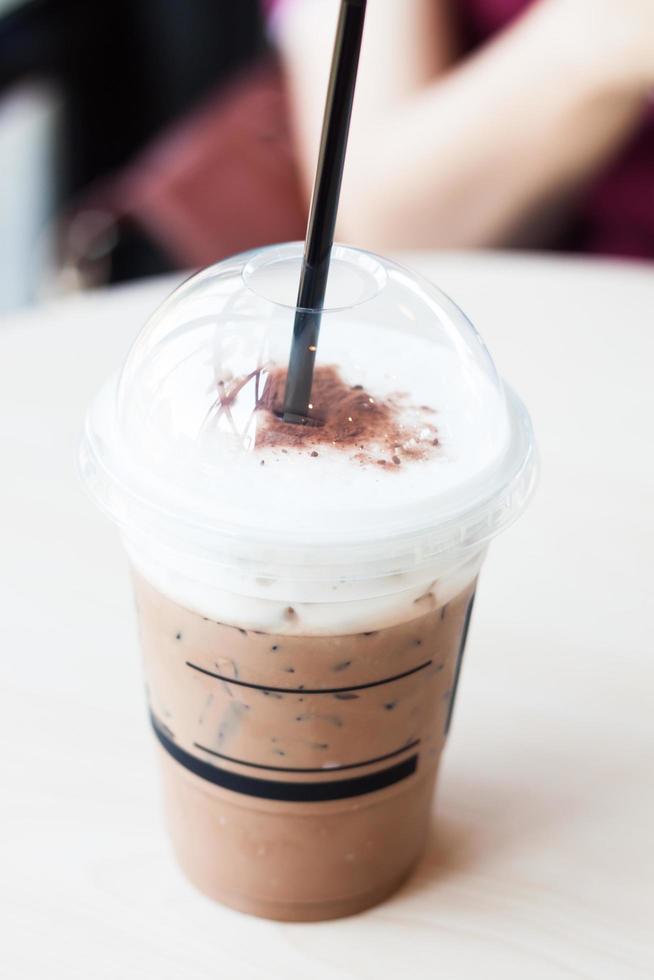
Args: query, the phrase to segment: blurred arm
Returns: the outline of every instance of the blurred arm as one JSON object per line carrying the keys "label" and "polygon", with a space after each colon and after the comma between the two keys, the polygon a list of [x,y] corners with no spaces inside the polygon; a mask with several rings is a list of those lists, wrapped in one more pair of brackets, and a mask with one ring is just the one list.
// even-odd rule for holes
{"label": "blurred arm", "polygon": [[[567,16],[572,9],[558,0],[542,0],[478,52],[453,66],[457,55],[455,32],[449,18],[451,0],[369,0],[361,63],[339,218],[339,238],[376,248],[499,245],[546,239],[571,194],[608,160],[632,130],[645,104],[642,90],[627,85],[606,56],[606,40],[586,17]],[[281,23],[281,45],[289,77],[295,126],[307,194],[313,178],[334,28],[339,5],[337,0],[305,0],[290,4]]]}

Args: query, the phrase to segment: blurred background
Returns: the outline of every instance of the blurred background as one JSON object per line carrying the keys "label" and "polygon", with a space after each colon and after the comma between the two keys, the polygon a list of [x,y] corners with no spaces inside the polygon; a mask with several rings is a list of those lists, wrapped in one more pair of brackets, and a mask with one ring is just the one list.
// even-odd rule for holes
{"label": "blurred background", "polygon": [[[254,188],[284,138],[279,129],[279,84],[272,70],[259,0],[187,0],[180,2],[145,0],[0,0],[0,309],[8,309],[58,291],[121,281],[209,261],[237,248],[275,237],[276,214],[258,216],[251,230],[241,227],[233,196],[240,182]],[[302,221],[296,226],[282,218],[281,234],[301,235]],[[274,174],[265,193],[280,214]],[[282,189],[293,198],[294,217],[300,208],[290,185]],[[207,206],[210,210],[196,236],[196,224]],[[212,241],[213,221],[218,223],[216,239]]]}
{"label": "blurred background", "polygon": [[[0,0],[0,314],[58,294],[206,264],[252,246],[303,237],[338,2],[331,0]],[[402,248],[538,248],[646,259],[654,257],[654,124],[650,98],[654,75],[654,3],[642,0],[370,0],[338,234],[338,238],[384,252]]]}

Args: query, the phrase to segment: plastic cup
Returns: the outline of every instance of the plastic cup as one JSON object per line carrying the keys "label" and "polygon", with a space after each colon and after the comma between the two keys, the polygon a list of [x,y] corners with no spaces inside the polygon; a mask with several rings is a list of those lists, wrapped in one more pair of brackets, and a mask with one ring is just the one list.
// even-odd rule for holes
{"label": "plastic cup", "polygon": [[81,473],[96,502],[118,523],[133,568],[150,714],[159,749],[168,825],[177,857],[188,877],[206,894],[243,911],[283,920],[316,920],[351,914],[384,899],[409,874],[424,846],[438,764],[448,731],[478,575],[489,541],[520,514],[534,483],[535,451],[529,418],[518,398],[501,383],[484,344],[460,310],[431,284],[386,259],[349,248],[334,248],[316,367],[316,426],[287,426],[275,417],[275,383],[287,362],[302,246],[293,243],[241,255],[208,268],[183,284],[146,323],[121,372],[99,393],[89,413],[81,448]]}

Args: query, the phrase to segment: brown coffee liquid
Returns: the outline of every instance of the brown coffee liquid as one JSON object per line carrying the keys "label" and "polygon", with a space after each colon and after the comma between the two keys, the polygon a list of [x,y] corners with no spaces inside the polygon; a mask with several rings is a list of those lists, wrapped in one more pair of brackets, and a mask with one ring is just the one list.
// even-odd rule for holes
{"label": "brown coffee liquid", "polygon": [[136,574],[135,581],[147,685],[153,725],[162,750],[167,813],[175,851],[188,877],[206,894],[252,914],[287,920],[314,920],[349,914],[375,903],[395,889],[419,857],[426,833],[436,770],[443,745],[457,667],[475,583],[441,607],[431,594],[415,604],[415,618],[390,628],[341,636],[273,635],[216,622],[170,601]]}

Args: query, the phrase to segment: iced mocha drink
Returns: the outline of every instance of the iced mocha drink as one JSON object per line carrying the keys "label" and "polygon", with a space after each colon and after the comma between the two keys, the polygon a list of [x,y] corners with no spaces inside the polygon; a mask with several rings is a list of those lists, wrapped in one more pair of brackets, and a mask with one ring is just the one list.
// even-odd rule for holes
{"label": "iced mocha drink", "polygon": [[523,506],[533,481],[533,449],[528,419],[516,397],[506,394],[478,337],[453,304],[431,287],[386,260],[341,247],[334,253],[319,354],[307,426],[284,423],[280,410],[294,307],[284,301],[296,288],[301,248],[286,246],[228,260],[190,281],[155,315],[131,353],[119,380],[99,397],[90,416],[83,452],[84,475],[98,499],[120,524],[133,569],[150,716],[162,766],[168,826],[179,863],[202,891],[241,910],[278,919],[313,920],[353,913],[392,893],[413,867],[423,847],[439,760],[448,730],[479,570],[489,541]]}

